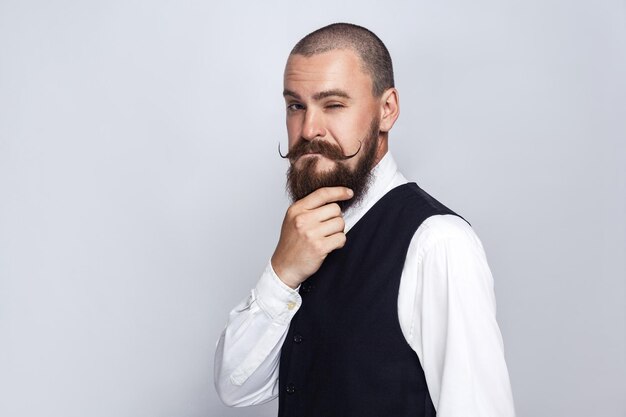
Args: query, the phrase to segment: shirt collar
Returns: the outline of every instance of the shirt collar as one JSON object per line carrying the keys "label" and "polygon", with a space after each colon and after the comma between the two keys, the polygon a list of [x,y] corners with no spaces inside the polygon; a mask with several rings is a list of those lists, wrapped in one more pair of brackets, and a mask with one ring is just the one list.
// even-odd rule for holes
{"label": "shirt collar", "polygon": [[399,172],[395,160],[389,151],[388,151],[372,170],[372,175],[370,185],[366,191],[361,201],[356,205],[349,207],[343,214],[345,225],[345,232],[349,231],[368,210],[383,196],[389,191],[397,186],[407,182],[406,178]]}

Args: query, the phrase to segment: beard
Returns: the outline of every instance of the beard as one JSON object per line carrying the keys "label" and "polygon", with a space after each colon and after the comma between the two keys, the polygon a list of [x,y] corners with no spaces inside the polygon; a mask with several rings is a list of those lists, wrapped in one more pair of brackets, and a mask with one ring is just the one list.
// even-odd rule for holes
{"label": "beard", "polygon": [[[290,166],[287,172],[287,189],[293,202],[301,199],[318,189],[324,187],[342,186],[350,188],[354,193],[352,199],[336,202],[343,211],[352,206],[358,205],[369,187],[372,179],[372,169],[375,163],[377,147],[379,140],[379,130],[380,124],[377,119],[373,117],[368,134],[363,140],[359,153],[364,153],[352,171],[343,161],[348,160],[339,147],[330,143],[321,140],[311,141],[301,140],[288,154]],[[319,157],[308,157],[299,169],[294,166],[299,157],[309,153],[318,153],[323,156],[334,161],[335,167],[330,170],[322,172],[315,172]]]}

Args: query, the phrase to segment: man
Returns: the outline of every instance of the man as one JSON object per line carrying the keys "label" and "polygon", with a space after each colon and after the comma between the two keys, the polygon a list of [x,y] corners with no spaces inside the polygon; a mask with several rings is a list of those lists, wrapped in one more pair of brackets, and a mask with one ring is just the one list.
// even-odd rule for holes
{"label": "man", "polygon": [[231,313],[215,354],[215,385],[221,400],[232,406],[258,405],[279,396],[279,416],[358,417],[371,416],[514,417],[514,407],[496,311],[493,281],[481,243],[469,223],[402,176],[388,150],[388,135],[399,114],[398,93],[394,86],[391,58],[384,44],[370,30],[350,24],[332,24],[307,35],[293,49],[286,64],[284,82],[290,165],[286,178],[293,203],[286,212],[277,246],[254,290]]}

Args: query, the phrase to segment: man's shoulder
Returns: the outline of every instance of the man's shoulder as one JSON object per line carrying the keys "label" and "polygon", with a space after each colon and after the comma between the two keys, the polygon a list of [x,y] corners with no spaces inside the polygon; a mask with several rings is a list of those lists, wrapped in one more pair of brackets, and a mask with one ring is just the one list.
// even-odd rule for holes
{"label": "man's shoulder", "polygon": [[435,214],[425,219],[417,230],[425,235],[423,236],[443,238],[452,237],[452,238],[464,236],[468,234],[474,234],[473,228],[461,217],[455,214]]}
{"label": "man's shoulder", "polygon": [[482,245],[472,226],[461,217],[455,214],[435,214],[425,219],[417,229],[413,238],[417,250],[422,252],[436,244],[442,242],[453,242],[454,244],[475,246],[483,250]]}
{"label": "man's shoulder", "polygon": [[423,188],[417,183],[412,181],[408,181],[401,186],[396,187],[397,190],[403,190],[405,194],[411,194],[414,198],[407,199],[406,203],[408,207],[412,207],[423,215],[425,215],[425,218],[435,215],[448,214],[456,215],[462,218],[458,213],[448,207],[442,202],[436,198]]}
{"label": "man's shoulder", "polygon": [[[415,182],[406,180],[398,171],[397,176],[403,180],[395,185],[387,194],[396,193],[397,198],[404,202],[400,205],[409,210],[404,211],[403,216],[416,216],[419,225],[414,234],[413,241],[418,241],[419,247],[424,247],[434,242],[445,240],[451,240],[459,243],[464,242],[468,244],[482,246],[469,221],[455,211],[451,209]],[[416,198],[404,198],[408,195],[412,195]]]}

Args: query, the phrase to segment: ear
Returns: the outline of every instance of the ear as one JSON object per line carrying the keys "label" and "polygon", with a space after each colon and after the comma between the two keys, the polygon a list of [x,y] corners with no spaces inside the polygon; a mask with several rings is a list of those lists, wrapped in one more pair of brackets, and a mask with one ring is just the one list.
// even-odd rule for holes
{"label": "ear", "polygon": [[380,99],[381,120],[380,125],[380,132],[388,132],[393,126],[396,120],[399,116],[400,109],[399,106],[399,98],[398,91],[394,88],[388,88],[382,95]]}

